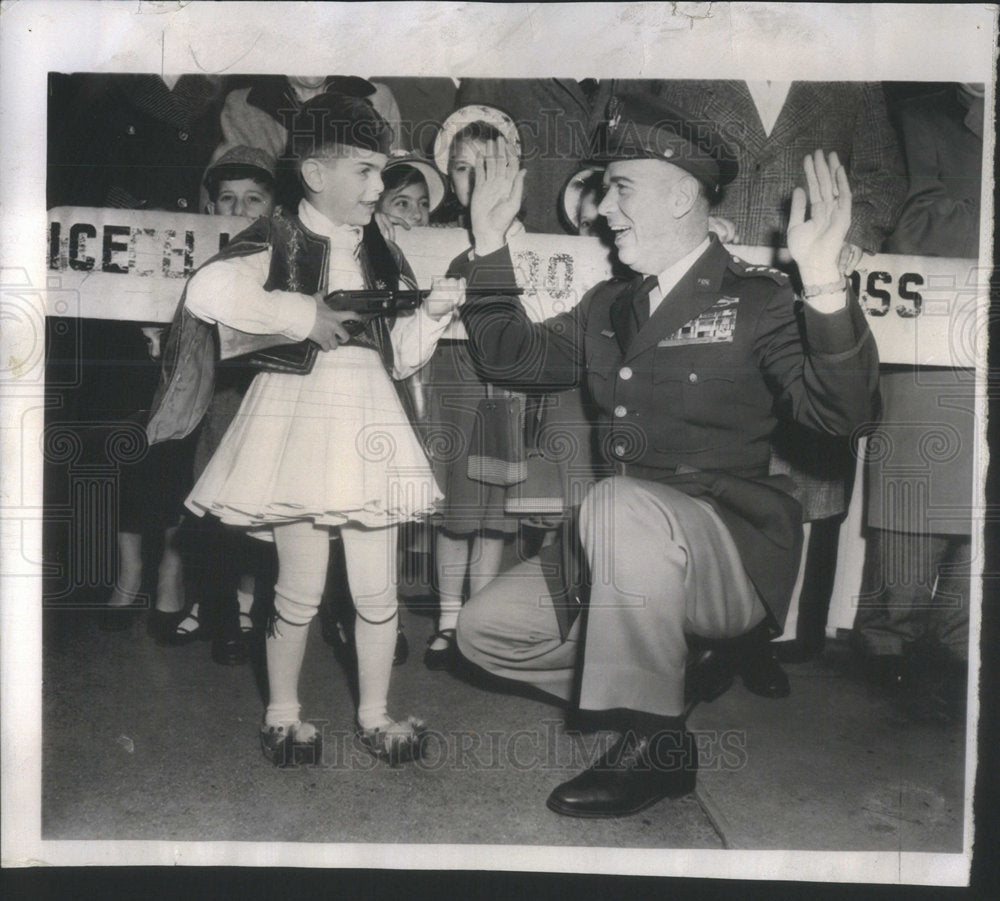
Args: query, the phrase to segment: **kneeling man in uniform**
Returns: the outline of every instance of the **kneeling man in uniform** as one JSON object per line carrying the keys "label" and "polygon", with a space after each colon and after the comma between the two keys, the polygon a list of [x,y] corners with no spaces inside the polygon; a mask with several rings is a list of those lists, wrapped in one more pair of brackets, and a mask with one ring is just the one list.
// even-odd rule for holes
{"label": "kneeling man in uniform", "polygon": [[818,431],[843,437],[873,418],[877,399],[877,351],[862,311],[837,266],[851,216],[851,195],[845,171],[835,156],[818,150],[804,160],[806,190],[795,189],[787,242],[802,281],[801,303],[785,274],[734,258],[709,231],[709,209],[720,188],[735,175],[735,156],[711,125],[686,121],[656,98],[634,95],[613,100],[602,146],[605,194],[598,210],[613,231],[619,260],[637,274],[597,284],[572,310],[540,324],[531,324],[516,296],[490,296],[489,290],[514,286],[511,258],[503,238],[520,205],[523,181],[515,155],[498,144],[495,156],[479,159],[471,210],[476,255],[468,278],[471,296],[461,311],[474,357],[485,379],[522,390],[551,392],[585,383],[599,412],[599,446],[616,473],[588,490],[579,511],[578,531],[589,567],[589,600],[575,620],[553,605],[536,561],[516,566],[470,600],[460,615],[457,644],[466,658],[494,675],[527,682],[586,711],[611,711],[619,718],[620,738],[593,766],[551,792],[547,806],[561,814],[585,817],[623,816],[694,789],[697,764],[696,746],[683,721],[687,633],[714,639],[734,638],[759,627],[781,632],[802,552],[801,511],[786,475],[769,477],[770,437],[780,416]]}

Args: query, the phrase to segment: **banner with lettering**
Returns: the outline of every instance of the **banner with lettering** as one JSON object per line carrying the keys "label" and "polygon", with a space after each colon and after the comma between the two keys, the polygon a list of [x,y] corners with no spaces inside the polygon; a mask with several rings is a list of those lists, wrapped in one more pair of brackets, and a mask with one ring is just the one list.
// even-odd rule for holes
{"label": "banner with lettering", "polygon": [[[186,278],[248,224],[243,218],[149,211],[61,207],[50,210],[48,227],[49,315],[159,322],[171,321]],[[852,279],[875,336],[883,363],[973,368],[987,299],[987,276],[974,260],[880,254],[864,256]],[[573,307],[593,284],[611,275],[610,251],[595,238],[524,233],[511,240],[510,247],[527,312],[535,322]],[[396,236],[422,287],[430,287],[432,278],[443,276],[452,260],[470,248],[464,229],[399,229]],[[772,263],[774,252],[767,248],[736,246],[729,249],[748,262],[765,265]],[[449,336],[462,337],[461,326],[456,324]]]}

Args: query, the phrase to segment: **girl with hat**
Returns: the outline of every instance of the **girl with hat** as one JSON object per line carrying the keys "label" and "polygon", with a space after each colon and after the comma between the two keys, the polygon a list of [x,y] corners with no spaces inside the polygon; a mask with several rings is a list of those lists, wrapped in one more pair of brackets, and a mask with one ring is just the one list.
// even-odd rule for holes
{"label": "girl with hat", "polygon": [[[464,334],[451,332],[442,339],[421,378],[427,391],[428,450],[435,463],[435,473],[446,498],[439,507],[434,550],[440,617],[423,659],[427,668],[452,670],[459,658],[455,640],[455,627],[464,596],[463,591],[467,576],[470,596],[494,579],[499,572],[504,542],[516,533],[517,520],[503,512],[508,486],[484,482],[470,476],[469,457],[474,450],[474,429],[484,435],[508,428],[508,421],[476,422],[482,413],[481,401],[497,395],[497,416],[520,419],[521,397],[482,381],[474,369]],[[493,142],[504,142],[519,159],[521,143],[514,122],[506,114],[490,106],[461,106],[445,120],[434,144],[434,161],[440,171],[445,172],[461,210],[460,223],[467,228],[476,161],[488,153]],[[468,249],[451,262],[446,276],[459,279],[471,263],[472,252]],[[508,238],[525,230],[517,219],[508,232]],[[449,440],[437,442],[431,437],[439,432]]]}
{"label": "girl with hat", "polygon": [[427,227],[430,223],[430,216],[440,206],[445,194],[445,184],[443,176],[432,164],[416,155],[405,155],[390,159],[382,173],[384,187],[375,216],[381,230],[391,238],[393,227],[400,226],[408,230],[413,227]]}

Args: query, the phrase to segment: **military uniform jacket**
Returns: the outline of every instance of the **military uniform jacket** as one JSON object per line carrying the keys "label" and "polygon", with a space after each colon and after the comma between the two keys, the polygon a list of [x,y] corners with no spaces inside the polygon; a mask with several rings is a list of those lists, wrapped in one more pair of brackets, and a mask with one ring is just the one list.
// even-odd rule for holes
{"label": "military uniform jacket", "polygon": [[[185,309],[186,288],[172,322],[163,357],[162,375],[147,428],[147,435],[151,444],[184,437],[197,427],[209,406],[214,391],[218,348],[216,327],[200,320]],[[270,248],[273,254],[265,289],[292,291],[310,295],[325,290],[329,240],[306,228],[296,216],[279,213],[258,219],[236,237],[218,254],[203,265],[208,266],[217,260],[258,253]],[[392,346],[389,334],[392,322],[390,317],[375,317],[351,343],[361,343],[378,351],[388,372],[392,370]],[[414,288],[415,278],[401,251],[395,244],[385,242],[398,277]],[[367,286],[380,288],[368,245],[373,237],[367,233],[360,250],[361,267]],[[404,408],[412,418],[410,397],[397,385]]]}
{"label": "military uniform jacket", "polygon": [[[622,474],[664,482],[711,503],[726,523],[777,630],[782,627],[794,584],[801,548],[801,508],[791,495],[788,476],[769,477],[770,437],[780,415],[828,434],[847,435],[873,417],[878,377],[877,347],[854,297],[843,311],[824,315],[798,303],[786,275],[767,267],[751,266],[735,258],[713,237],[708,248],[639,328],[632,300],[643,279],[605,281],[592,288],[573,310],[534,326],[515,297],[484,296],[470,299],[461,310],[472,353],[485,378],[514,387],[549,391],[585,384],[600,415],[598,442],[602,456]],[[471,289],[511,286],[514,278],[507,248],[475,261],[468,275]]]}

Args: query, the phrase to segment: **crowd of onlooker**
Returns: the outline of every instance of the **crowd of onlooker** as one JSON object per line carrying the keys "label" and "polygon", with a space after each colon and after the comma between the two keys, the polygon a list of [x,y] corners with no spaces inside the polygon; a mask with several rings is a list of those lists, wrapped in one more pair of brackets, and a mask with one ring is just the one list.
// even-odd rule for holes
{"label": "crowd of onlooker", "polygon": [[[836,152],[847,169],[853,195],[853,221],[839,259],[845,275],[855,270],[864,255],[880,252],[970,258],[978,257],[982,158],[983,88],[976,85],[830,82],[651,81],[404,78],[81,74],[49,76],[48,207],[77,206],[241,216],[249,221],[295,205],[297,188],[283,164],[292,118],[303,103],[326,91],[367,100],[394,129],[376,221],[385,235],[428,225],[466,229],[477,153],[499,136],[518,152],[527,176],[517,231],[607,236],[596,212],[602,190],[601,171],[586,166],[591,140],[614,93],[623,87],[656,95],[694,121],[712,121],[736,150],[739,172],[713,210],[712,228],[727,243],[781,248],[793,189],[801,182],[802,158],[819,147]],[[52,319],[47,349],[51,373],[70,360],[80,373],[72,387],[53,389],[48,421],[79,426],[87,459],[118,466],[115,573],[102,614],[105,629],[122,628],[146,595],[155,598],[148,628],[165,647],[211,636],[213,659],[227,665],[245,661],[247,641],[263,620],[275,571],[270,548],[231,529],[194,521],[182,505],[240,404],[249,376],[235,368],[222,375],[209,416],[189,439],[154,446],[136,462],[97,460],[104,452],[99,423],[144,421],[158,383],[162,324],[84,319],[60,330]],[[964,672],[968,642],[974,414],[970,382],[954,370],[885,365],[881,373],[882,417],[868,443],[882,449],[865,466],[867,553],[854,636],[872,678],[893,689],[907,684],[922,659]],[[429,528],[403,529],[400,555],[426,563],[420,585],[437,600],[437,627],[423,658],[431,668],[448,668],[455,659],[454,626],[464,599],[497,576],[510,541],[530,533],[536,545],[557,540],[543,522],[532,532],[506,502],[507,488],[470,483],[465,459],[434,461],[445,502]],[[792,474],[811,527],[796,639],[773,652],[788,663],[820,652],[841,524],[846,512],[857,450],[847,442],[790,429],[774,436],[773,470]],[[443,340],[422,378],[424,424],[447,422],[467,436],[477,400],[496,392],[473,375],[463,340]],[[332,566],[323,628],[330,641],[344,649],[351,638],[337,607],[348,591],[342,571]],[[956,452],[945,461],[928,454],[925,436],[936,430],[957,436]],[[440,405],[434,384],[468,383],[464,406]],[[582,394],[549,414],[578,422],[587,415]],[[47,475],[48,502],[58,504],[59,468],[51,463]],[[58,558],[62,538],[49,536],[48,554]],[[406,639],[400,632],[395,660],[406,659]]]}

